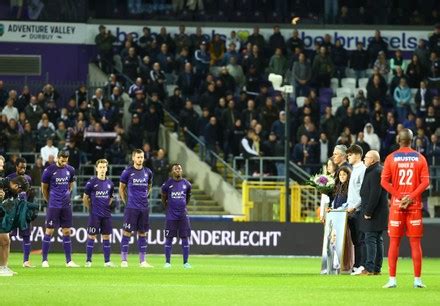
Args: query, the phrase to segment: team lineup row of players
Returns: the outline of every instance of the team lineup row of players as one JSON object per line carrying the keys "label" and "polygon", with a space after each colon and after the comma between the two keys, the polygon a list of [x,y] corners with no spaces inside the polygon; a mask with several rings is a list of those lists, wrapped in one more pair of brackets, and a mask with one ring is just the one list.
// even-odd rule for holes
{"label": "team lineup row of players", "polygon": [[[139,259],[141,266],[151,267],[146,260],[146,253],[147,249],[146,234],[149,229],[149,211],[148,196],[152,186],[153,173],[150,169],[143,166],[144,155],[142,150],[134,150],[132,154],[133,165],[124,169],[120,177],[119,191],[120,197],[125,206],[123,224],[123,237],[121,241],[121,266],[127,266],[128,245],[132,232],[138,232],[138,241]],[[61,151],[58,155],[56,163],[51,165],[45,169],[42,175],[42,188],[43,198],[48,204],[45,222],[46,228],[42,246],[43,267],[48,267],[48,255],[50,243],[55,228],[61,227],[63,232],[63,244],[67,265],[71,262],[70,228],[73,220],[72,216],[71,197],[72,184],[75,180],[75,169],[68,164],[68,153]],[[112,231],[111,216],[111,205],[113,197],[114,185],[106,176],[108,164],[107,160],[101,159],[96,162],[96,171],[97,175],[89,179],[86,184],[83,199],[84,205],[89,208],[90,214],[88,225],[87,258],[86,263],[90,265],[92,256],[93,246],[97,234],[101,234],[103,238],[103,244],[104,258],[106,263],[110,262],[110,235]],[[191,196],[191,183],[182,177],[182,166],[174,163],[171,167],[171,177],[162,184],[162,202],[166,207],[165,242],[166,263],[170,263],[171,247],[174,236],[179,236],[182,240],[184,263],[188,265],[189,245],[188,240],[191,230],[186,208]]]}

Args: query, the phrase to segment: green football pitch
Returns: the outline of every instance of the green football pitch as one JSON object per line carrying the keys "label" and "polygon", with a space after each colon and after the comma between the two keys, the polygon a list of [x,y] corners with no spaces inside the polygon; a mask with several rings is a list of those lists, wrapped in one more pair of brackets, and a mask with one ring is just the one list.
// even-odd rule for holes
{"label": "green football pitch", "polygon": [[[102,254],[95,254],[93,268],[64,268],[63,254],[50,254],[49,261],[51,266],[48,270],[40,267],[32,269],[21,268],[21,254],[11,254],[10,267],[18,273],[15,277],[0,277],[0,305],[181,305],[297,305],[301,304],[320,305],[440,305],[440,259],[423,259],[423,279],[427,286],[426,289],[412,289],[412,264],[409,259],[399,260],[398,267],[398,289],[382,289],[381,286],[387,282],[386,263],[384,267],[385,274],[378,276],[320,276],[320,258],[278,258],[211,256],[193,256],[189,258],[193,269],[183,269],[180,255],[172,256],[172,269],[163,269],[163,256],[155,255],[149,257],[149,262],[154,265],[154,269],[142,269],[137,266],[137,256],[130,256],[129,261],[130,267],[126,269],[116,268],[104,268]],[[74,254],[73,258],[77,263],[84,264],[84,254]],[[39,255],[32,255],[35,263],[39,263]],[[119,263],[119,257],[113,255],[113,263]]]}

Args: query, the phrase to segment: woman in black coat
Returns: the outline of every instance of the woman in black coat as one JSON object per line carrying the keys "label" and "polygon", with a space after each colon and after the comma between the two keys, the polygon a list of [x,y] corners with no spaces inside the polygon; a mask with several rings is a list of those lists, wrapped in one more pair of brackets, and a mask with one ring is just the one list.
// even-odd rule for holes
{"label": "woman in black coat", "polygon": [[386,191],[382,188],[380,183],[381,179],[382,167],[380,164],[380,157],[378,151],[368,151],[365,156],[365,164],[367,167],[360,192],[361,200],[361,216],[363,216],[360,220],[360,228],[365,234],[366,256],[366,267],[365,274],[379,274],[381,270],[383,258],[383,240],[382,235],[383,231],[387,229],[389,208],[388,210],[388,196]]}

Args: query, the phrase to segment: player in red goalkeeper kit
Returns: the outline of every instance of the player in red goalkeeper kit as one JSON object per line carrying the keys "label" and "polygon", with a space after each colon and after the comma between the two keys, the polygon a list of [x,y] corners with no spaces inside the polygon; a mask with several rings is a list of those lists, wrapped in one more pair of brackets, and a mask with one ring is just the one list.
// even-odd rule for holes
{"label": "player in red goalkeeper kit", "polygon": [[421,239],[423,235],[422,210],[422,193],[426,190],[429,185],[429,170],[426,160],[422,154],[410,148],[410,146],[413,135],[412,131],[408,129],[403,129],[398,136],[400,148],[387,156],[382,173],[381,182],[382,187],[387,190],[391,196],[391,200],[388,230],[390,241],[388,256],[390,280],[383,288],[393,288],[397,287],[396,276],[396,268],[401,238],[405,233],[409,239],[414,269],[414,288],[426,288],[421,279],[422,256]]}

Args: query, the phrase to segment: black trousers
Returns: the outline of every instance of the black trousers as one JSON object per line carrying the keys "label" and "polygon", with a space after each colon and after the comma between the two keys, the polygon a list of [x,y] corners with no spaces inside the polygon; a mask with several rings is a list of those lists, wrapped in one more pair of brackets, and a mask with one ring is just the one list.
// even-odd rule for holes
{"label": "black trousers", "polygon": [[356,211],[356,212],[349,214],[348,221],[348,225],[351,232],[351,236],[355,251],[355,258],[354,267],[358,267],[363,266],[365,267],[366,253],[364,237],[364,233],[360,229],[360,218],[361,214],[360,211]]}

